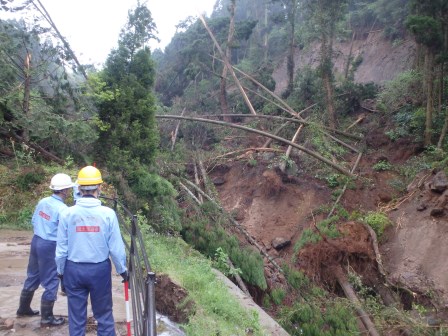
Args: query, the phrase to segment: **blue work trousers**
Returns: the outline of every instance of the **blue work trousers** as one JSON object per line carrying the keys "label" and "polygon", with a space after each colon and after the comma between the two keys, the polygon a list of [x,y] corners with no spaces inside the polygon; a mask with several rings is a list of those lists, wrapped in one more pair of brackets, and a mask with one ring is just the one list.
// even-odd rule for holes
{"label": "blue work trousers", "polygon": [[57,292],[59,285],[59,279],[57,276],[57,270],[55,260],[56,241],[45,240],[35,234],[32,239],[29,260],[27,270],[27,278],[25,281],[23,289],[29,291],[34,291],[41,285],[45,289],[41,300],[50,301],[56,301],[57,297]]}
{"label": "blue work trousers", "polygon": [[115,336],[115,329],[112,305],[112,295],[111,263],[108,258],[106,261],[99,263],[76,263],[67,260],[64,273],[63,282],[65,286],[68,302],[69,332],[70,336],[84,336],[86,332],[88,295],[90,294],[90,299],[94,316],[97,322],[97,336]]}

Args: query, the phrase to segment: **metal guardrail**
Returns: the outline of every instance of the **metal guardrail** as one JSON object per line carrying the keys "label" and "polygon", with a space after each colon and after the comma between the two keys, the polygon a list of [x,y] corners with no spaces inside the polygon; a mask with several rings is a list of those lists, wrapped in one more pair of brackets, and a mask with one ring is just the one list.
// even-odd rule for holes
{"label": "metal guardrail", "polygon": [[[133,323],[133,335],[138,336],[156,336],[156,320],[155,297],[155,292],[156,274],[152,272],[141,232],[138,226],[137,216],[131,213],[129,209],[117,199],[101,196],[99,197],[113,203],[113,207],[117,215],[122,231],[123,237],[129,239],[123,239],[129,255],[128,262],[129,282],[129,286],[131,294]],[[118,207],[123,210],[118,212]],[[125,218],[129,219],[126,222]]]}

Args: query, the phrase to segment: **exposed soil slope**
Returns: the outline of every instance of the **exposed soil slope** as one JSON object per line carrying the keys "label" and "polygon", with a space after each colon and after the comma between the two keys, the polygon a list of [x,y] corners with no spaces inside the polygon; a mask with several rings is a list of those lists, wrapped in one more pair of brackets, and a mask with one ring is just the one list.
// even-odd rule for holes
{"label": "exposed soil slope", "polygon": [[[389,162],[392,167],[398,167],[420,152],[420,147],[407,138],[394,143],[384,135],[384,129],[375,128],[377,115],[370,115],[362,125],[362,131],[366,136],[366,150],[355,173],[359,176],[354,186],[347,190],[340,203],[348,212],[386,211],[394,224],[385,233],[379,242],[365,224],[354,222],[341,223],[338,230],[343,234],[341,238],[324,240],[314,245],[308,245],[300,251],[295,266],[303,271],[312,279],[336,293],[340,292],[331,269],[336,265],[349,266],[363,279],[365,285],[376,289],[385,304],[391,304],[395,297],[407,309],[412,308],[412,302],[432,304],[442,311],[448,304],[446,289],[448,285],[447,270],[448,264],[446,239],[448,235],[448,195],[442,177],[429,174],[424,180],[420,175],[403,196],[394,185],[406,183],[394,168],[384,171],[375,171],[372,167],[380,161]],[[250,165],[247,160],[230,162],[214,168],[211,174],[224,207],[248,232],[279,263],[291,263],[294,245],[307,227],[316,230],[314,224],[326,217],[319,215],[321,206],[334,204],[331,198],[331,190],[323,181],[307,175],[288,176],[271,167],[272,157],[266,154],[251,153],[249,157],[256,158],[257,165]],[[285,281],[266,260],[265,272],[271,289],[280,285]],[[409,288],[414,294],[403,296],[400,290],[391,294],[387,284],[400,288],[407,294]],[[287,242],[279,247],[274,247],[278,241]],[[397,204],[397,199],[406,201]],[[301,165],[295,156],[296,164]]]}

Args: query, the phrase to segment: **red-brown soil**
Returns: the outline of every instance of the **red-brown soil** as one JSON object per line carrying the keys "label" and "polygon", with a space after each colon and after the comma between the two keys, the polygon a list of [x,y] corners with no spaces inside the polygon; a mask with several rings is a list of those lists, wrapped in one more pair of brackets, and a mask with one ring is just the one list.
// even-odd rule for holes
{"label": "red-brown soil", "polygon": [[[378,115],[368,115],[362,126],[364,132],[366,149],[355,173],[358,177],[353,186],[347,189],[340,203],[349,213],[375,211],[384,211],[394,223],[378,242],[380,255],[375,254],[375,239],[364,224],[351,221],[339,223],[340,238],[321,240],[318,244],[304,246],[300,251],[293,266],[303,271],[317,283],[336,293],[341,294],[332,272],[334,265],[348,266],[362,278],[365,285],[376,289],[385,304],[391,304],[392,297],[401,297],[402,308],[411,309],[413,302],[435,306],[441,313],[447,306],[448,270],[447,245],[444,241],[448,233],[447,211],[448,207],[448,191],[435,192],[430,189],[431,173],[423,181],[421,176],[416,178],[417,187],[409,187],[406,192],[396,186],[408,183],[394,168],[384,171],[375,171],[372,167],[380,161],[386,161],[397,168],[422,150],[408,138],[393,142],[384,134],[384,130],[375,130],[372,126]],[[332,205],[331,190],[323,181],[308,175],[288,176],[271,167],[273,157],[268,154],[252,152],[238,160],[214,167],[210,175],[215,184],[222,205],[279,264],[283,262],[291,264],[294,246],[305,228],[311,228],[316,231],[314,224],[325,218],[319,210],[324,205]],[[270,288],[283,284],[285,280],[266,262],[266,274]],[[285,248],[275,249],[272,243],[277,238],[291,241]],[[397,287],[396,293],[387,293],[382,290],[388,288],[386,284]],[[254,139],[249,137],[250,148],[263,143],[262,138],[254,145]],[[377,258],[381,258],[382,264],[378,265]],[[299,166],[300,161],[293,156]]]}

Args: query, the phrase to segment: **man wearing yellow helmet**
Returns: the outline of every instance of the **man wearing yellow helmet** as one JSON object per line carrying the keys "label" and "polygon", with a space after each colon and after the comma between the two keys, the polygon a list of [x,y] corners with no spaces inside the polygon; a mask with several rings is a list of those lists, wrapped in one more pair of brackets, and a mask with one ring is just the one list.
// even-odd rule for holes
{"label": "man wearing yellow helmet", "polygon": [[98,323],[97,330],[97,336],[115,336],[115,330],[112,306],[112,285],[110,256],[117,272],[127,280],[126,256],[124,243],[122,239],[116,214],[112,209],[102,205],[98,198],[103,181],[100,171],[91,165],[79,170],[77,182],[82,197],[77,200],[74,206],[70,207],[61,213],[56,252],[56,258],[57,270],[65,286],[68,302],[69,330],[70,336],[84,336],[86,331],[87,315],[87,304],[89,293],[94,317]]}
{"label": "man wearing yellow helmet", "polygon": [[61,211],[67,208],[64,202],[73,186],[71,178],[66,174],[59,173],[52,177],[49,189],[53,190],[53,195],[44,198],[38,202],[33,215],[32,220],[34,235],[32,240],[26,280],[23,287],[20,298],[20,305],[17,311],[17,316],[31,316],[39,314],[39,311],[32,310],[30,306],[35,291],[41,283],[45,290],[41,298],[41,324],[44,326],[58,326],[65,322],[64,318],[56,318],[53,314],[53,307],[57,297],[57,290],[59,286],[59,281],[55,261],[55,254],[58,224]]}

